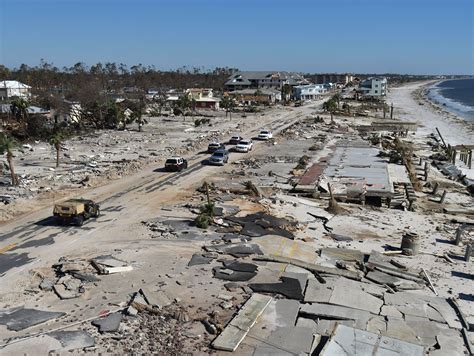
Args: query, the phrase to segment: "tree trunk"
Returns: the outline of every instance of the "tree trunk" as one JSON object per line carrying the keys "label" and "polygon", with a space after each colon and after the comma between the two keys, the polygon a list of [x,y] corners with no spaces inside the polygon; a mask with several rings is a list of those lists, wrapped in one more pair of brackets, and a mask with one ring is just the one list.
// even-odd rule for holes
{"label": "tree trunk", "polygon": [[12,154],[11,153],[7,153],[7,159],[11,175],[12,185],[17,186],[18,184],[17,178],[15,174],[12,158]]}
{"label": "tree trunk", "polygon": [[60,148],[61,148],[59,143],[57,144],[56,145],[56,168],[60,167],[59,166],[60,156]]}

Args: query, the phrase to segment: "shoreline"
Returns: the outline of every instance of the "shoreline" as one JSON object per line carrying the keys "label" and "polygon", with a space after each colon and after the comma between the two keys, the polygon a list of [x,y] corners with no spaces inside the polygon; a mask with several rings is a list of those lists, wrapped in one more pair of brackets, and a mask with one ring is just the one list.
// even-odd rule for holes
{"label": "shoreline", "polygon": [[[436,90],[436,86],[444,82],[449,81],[462,80],[460,79],[445,79],[441,80],[438,80],[428,85],[424,86],[423,90],[421,94],[432,104],[446,113],[455,115],[456,117],[468,122],[474,124],[474,116],[468,114],[468,112],[464,112],[460,109],[456,109],[455,105],[462,107],[474,112],[474,108],[468,105],[450,98],[444,96],[439,92],[431,94],[432,90]],[[439,95],[439,99],[435,97]],[[440,90],[443,88],[439,88]]]}
{"label": "shoreline", "polygon": [[[395,118],[406,121],[415,121],[419,125],[414,137],[414,140],[423,145],[426,137],[433,134],[438,137],[436,130],[438,128],[446,143],[453,146],[458,145],[470,145],[474,144],[474,124],[436,104],[429,99],[425,94],[428,87],[432,86],[437,81],[426,81],[422,82],[409,83],[403,86],[392,89],[387,98],[388,102],[393,102],[394,108]],[[470,169],[458,160],[455,165],[465,174],[468,179],[474,179],[474,167]]]}
{"label": "shoreline", "polygon": [[[411,95],[414,100],[418,102],[418,105],[425,106],[440,122],[447,123],[451,122],[452,123],[463,126],[466,130],[470,132],[474,135],[474,123],[460,115],[435,102],[428,97],[428,92],[429,88],[446,80],[438,80],[436,81],[432,81],[423,84],[418,88],[412,91]],[[460,144],[467,144],[474,143],[474,140],[471,139],[472,142],[464,142]]]}
{"label": "shoreline", "polygon": [[446,80],[440,80],[435,82],[424,84],[420,89],[413,91],[412,95],[413,95],[416,100],[419,100],[428,106],[430,110],[434,111],[435,114],[442,114],[446,116],[444,117],[457,123],[466,124],[468,127],[474,124],[469,120],[453,110],[453,112],[446,107],[436,102],[429,97],[429,92],[430,88],[439,83],[440,83]]}

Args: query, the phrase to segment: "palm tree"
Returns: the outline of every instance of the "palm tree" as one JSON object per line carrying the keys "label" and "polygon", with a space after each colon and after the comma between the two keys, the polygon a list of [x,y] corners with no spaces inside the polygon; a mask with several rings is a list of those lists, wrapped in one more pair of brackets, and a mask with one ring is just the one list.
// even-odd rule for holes
{"label": "palm tree", "polygon": [[28,117],[28,113],[27,108],[29,107],[29,103],[24,99],[19,97],[14,99],[11,103],[10,109],[13,115],[17,121],[21,123],[24,129],[26,128],[26,122]]}
{"label": "palm tree", "polygon": [[281,91],[283,95],[284,101],[289,101],[292,91],[292,87],[288,84],[284,84]]}
{"label": "palm tree", "polygon": [[1,155],[6,154],[6,156],[11,176],[12,185],[17,186],[19,182],[14,170],[13,161],[13,152],[12,152],[15,147],[18,146],[18,142],[14,139],[8,136],[4,133],[0,133],[0,153]]}
{"label": "palm tree", "polygon": [[331,99],[323,103],[323,110],[330,112],[331,116],[331,122],[333,122],[333,115],[337,108],[337,106],[336,102],[334,98]]}
{"label": "palm tree", "polygon": [[230,120],[232,111],[235,107],[235,103],[234,99],[229,96],[224,96],[220,102],[220,106],[226,110],[226,119],[228,114],[230,115]]}
{"label": "palm tree", "polygon": [[189,97],[186,95],[182,95],[184,96],[179,97],[175,104],[175,109],[179,114],[183,115],[183,119],[185,119],[185,114],[187,109],[189,109],[191,103]]}
{"label": "palm tree", "polygon": [[57,130],[52,133],[52,135],[49,140],[50,145],[51,145],[55,148],[56,152],[56,167],[59,167],[60,155],[61,145],[63,141],[64,137],[62,133]]}
{"label": "palm tree", "polygon": [[136,122],[137,122],[139,130],[140,133],[142,130],[142,126],[148,122],[143,116],[143,111],[141,107],[137,107],[133,113],[131,115],[131,119]]}
{"label": "palm tree", "polygon": [[336,93],[332,98],[337,104],[337,108],[340,109],[340,107],[341,95],[338,93]]}

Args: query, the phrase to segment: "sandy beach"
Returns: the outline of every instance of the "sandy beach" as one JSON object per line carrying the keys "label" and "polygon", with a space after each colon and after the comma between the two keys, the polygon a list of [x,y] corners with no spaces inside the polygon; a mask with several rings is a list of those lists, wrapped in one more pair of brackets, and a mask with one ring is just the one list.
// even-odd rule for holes
{"label": "sandy beach", "polygon": [[[465,120],[461,117],[449,112],[431,101],[424,95],[424,90],[435,83],[434,81],[421,82],[411,83],[403,86],[392,88],[388,94],[387,99],[388,104],[393,103],[394,107],[394,118],[409,121],[413,121],[418,122],[420,126],[417,131],[415,137],[417,141],[423,139],[428,135],[433,134],[437,135],[436,128],[438,128],[447,144],[455,145],[468,144],[474,144],[474,125],[470,122]],[[474,169],[469,169],[460,162],[460,168],[469,178],[474,179]]]}

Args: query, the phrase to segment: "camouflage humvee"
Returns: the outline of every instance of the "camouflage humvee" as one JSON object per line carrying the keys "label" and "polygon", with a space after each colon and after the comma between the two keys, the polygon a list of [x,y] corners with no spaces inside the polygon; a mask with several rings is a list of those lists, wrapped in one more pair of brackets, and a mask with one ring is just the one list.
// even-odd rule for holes
{"label": "camouflage humvee", "polygon": [[99,205],[95,203],[91,200],[83,199],[70,199],[60,203],[54,205],[53,215],[59,220],[60,224],[71,223],[82,226],[83,222],[91,217],[97,218],[100,214],[100,210]]}

